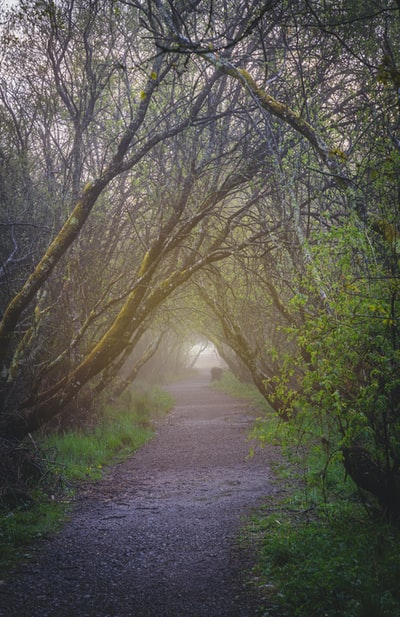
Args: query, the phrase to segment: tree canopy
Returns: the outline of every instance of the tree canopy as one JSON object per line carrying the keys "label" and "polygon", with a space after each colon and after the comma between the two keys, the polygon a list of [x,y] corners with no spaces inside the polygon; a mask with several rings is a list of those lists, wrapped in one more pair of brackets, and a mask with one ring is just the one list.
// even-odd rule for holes
{"label": "tree canopy", "polygon": [[130,381],[150,357],[178,347],[197,335],[213,342],[236,375],[252,380],[284,421],[313,419],[313,439],[329,442],[330,453],[339,452],[347,471],[361,488],[373,493],[387,511],[400,512],[399,192],[399,5],[396,1],[341,2],[257,0],[159,0],[39,0],[23,0],[1,16],[0,63],[0,300],[2,315],[0,326],[1,392],[0,437],[20,440],[59,413],[68,414],[77,399]]}

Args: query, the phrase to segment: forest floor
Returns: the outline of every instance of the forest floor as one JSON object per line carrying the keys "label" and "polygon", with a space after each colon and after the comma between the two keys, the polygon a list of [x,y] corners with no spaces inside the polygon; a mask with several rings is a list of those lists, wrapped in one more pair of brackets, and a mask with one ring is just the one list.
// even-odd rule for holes
{"label": "forest floor", "polygon": [[0,617],[254,617],[264,614],[259,609],[261,598],[255,586],[250,583],[257,547],[240,540],[241,531],[251,511],[269,500],[279,488],[273,478],[269,463],[277,456],[273,447],[257,448],[254,457],[249,457],[248,433],[254,421],[249,405],[211,388],[208,374],[200,374],[190,380],[174,384],[167,389],[175,396],[176,405],[169,415],[158,423],[155,437],[129,459],[112,467],[99,482],[82,486],[77,492],[69,521],[55,537],[42,541],[30,560],[20,565],[0,587]]}

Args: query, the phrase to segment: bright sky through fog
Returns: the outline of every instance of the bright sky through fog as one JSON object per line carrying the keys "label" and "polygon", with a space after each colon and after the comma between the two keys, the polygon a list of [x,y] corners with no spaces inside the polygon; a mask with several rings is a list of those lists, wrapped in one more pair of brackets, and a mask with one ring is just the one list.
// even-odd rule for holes
{"label": "bright sky through fog", "polygon": [[[214,345],[210,343],[209,344],[206,349],[202,351],[194,366],[196,368],[210,368],[214,366],[221,366],[222,361]],[[196,352],[196,345],[192,351]]]}

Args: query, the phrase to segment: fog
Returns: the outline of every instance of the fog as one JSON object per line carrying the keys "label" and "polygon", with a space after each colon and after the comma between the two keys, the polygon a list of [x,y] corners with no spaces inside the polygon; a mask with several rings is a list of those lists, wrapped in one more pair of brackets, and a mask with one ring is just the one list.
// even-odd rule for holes
{"label": "fog", "polygon": [[[196,361],[193,366],[193,368],[200,369],[210,369],[213,367],[218,367],[225,368],[225,363],[219,355],[215,347],[212,343],[208,343],[207,347],[201,351]],[[201,344],[193,346],[192,351],[193,355],[196,355],[198,353],[202,346]]]}

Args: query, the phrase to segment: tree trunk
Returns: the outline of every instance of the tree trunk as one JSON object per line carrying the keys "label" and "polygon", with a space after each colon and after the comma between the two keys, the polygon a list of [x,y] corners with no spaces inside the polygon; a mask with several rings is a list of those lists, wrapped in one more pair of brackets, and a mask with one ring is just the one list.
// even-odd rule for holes
{"label": "tree trunk", "polygon": [[386,516],[391,519],[399,519],[400,515],[400,473],[395,470],[388,470],[381,467],[372,459],[370,454],[366,450],[361,447],[347,447],[342,449],[344,458],[344,465],[347,472],[358,487],[370,493],[375,496],[379,502]]}

